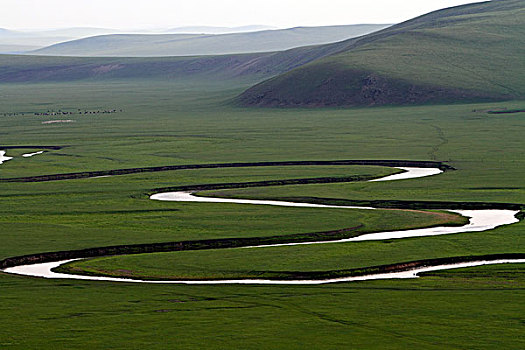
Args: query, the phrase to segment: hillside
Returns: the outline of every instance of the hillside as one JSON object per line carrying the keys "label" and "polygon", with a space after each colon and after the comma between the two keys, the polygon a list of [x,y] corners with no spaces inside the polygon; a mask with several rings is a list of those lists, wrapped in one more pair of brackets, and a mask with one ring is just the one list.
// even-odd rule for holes
{"label": "hillside", "polygon": [[464,101],[497,100],[525,97],[525,2],[516,0],[502,0],[461,6],[434,12],[369,35],[330,46],[333,53],[286,73],[270,79],[247,90],[238,99],[241,104],[253,106],[337,106],[436,103]]}
{"label": "hillside", "polygon": [[31,54],[59,56],[120,57],[188,56],[201,55],[215,55],[262,52],[280,51],[302,46],[326,44],[364,35],[387,27],[387,25],[364,24],[360,25],[313,27],[302,27],[280,30],[266,30],[244,33],[220,34],[166,34],[162,35],[154,34],[147,35],[141,34],[124,34],[96,36],[57,44],[30,52]]}
{"label": "hillside", "polygon": [[341,50],[341,42],[335,44],[301,47],[284,51],[268,53],[259,53],[228,55],[185,57],[69,57],[19,55],[0,55],[0,83],[64,82],[89,80],[96,81],[134,79],[163,80],[186,80],[190,79],[212,81],[216,79],[241,79],[246,82],[255,83],[288,71],[313,61],[330,55]]}
{"label": "hillside", "polygon": [[[121,80],[173,80],[194,78],[195,79],[228,79],[248,75],[259,75],[256,71],[250,71],[251,66],[257,65],[257,61],[265,58],[257,55],[191,57],[142,58],[105,58],[71,57],[54,57],[15,55],[0,55],[0,83],[26,83],[49,82],[94,81]],[[270,77],[270,74],[260,73],[261,78]]]}

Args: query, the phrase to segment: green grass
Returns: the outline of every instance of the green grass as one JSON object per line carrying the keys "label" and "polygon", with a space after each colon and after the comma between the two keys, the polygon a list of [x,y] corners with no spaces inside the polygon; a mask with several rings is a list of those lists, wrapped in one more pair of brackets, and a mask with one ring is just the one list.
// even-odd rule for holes
{"label": "green grass", "polygon": [[[229,174],[223,168],[216,177],[210,170],[198,170],[122,176],[118,177],[41,183],[3,183],[2,214],[0,218],[0,228],[4,242],[0,250],[0,257],[5,258],[10,256],[56,250],[75,249],[121,244],[164,242],[213,238],[275,236],[333,230],[365,225],[354,233],[370,232],[385,227],[391,228],[434,225],[443,221],[423,213],[406,214],[389,211],[376,212],[341,209],[329,210],[301,208],[281,208],[265,206],[243,206],[242,210],[235,204],[226,205],[199,203],[170,203],[150,200],[145,193],[155,186],[195,183],[195,177],[204,182],[245,181],[262,176],[253,171],[251,175],[246,175],[247,169],[230,169]],[[261,170],[265,179],[272,178],[271,169]],[[322,174],[323,169],[305,168],[306,172]],[[346,172],[359,173],[359,167],[348,167]],[[286,169],[280,169],[281,175],[274,174],[273,177],[286,177]],[[365,168],[363,172],[368,173],[382,169]],[[291,166],[290,172],[299,170]],[[408,223],[404,216],[412,219]],[[334,169],[324,169],[326,173]],[[385,218],[391,221],[385,224]]]}
{"label": "green grass", "polygon": [[523,250],[515,245],[524,233],[524,225],[520,224],[485,233],[466,233],[447,236],[351,243],[322,244],[286,247],[222,249],[203,251],[191,251],[133,255],[121,257],[108,257],[76,262],[65,265],[61,271],[75,273],[84,273],[143,279],[223,279],[266,278],[277,279],[289,277],[290,274],[312,271],[337,271],[403,262],[445,257],[486,255],[504,252],[519,253]]}
{"label": "green grass", "polygon": [[0,343],[5,349],[52,348],[102,348],[127,349],[175,347],[185,349],[206,348],[213,349],[236,348],[252,349],[269,348],[303,349],[306,345],[325,349],[347,348],[431,349],[454,348],[484,349],[497,347],[522,348],[525,344],[523,333],[523,318],[524,276],[522,267],[511,266],[473,268],[464,273],[427,277],[415,280],[375,281],[319,286],[209,286],[141,285],[33,279],[14,276],[1,276],[0,320],[3,326]]}
{"label": "green grass", "polygon": [[[232,107],[227,102],[244,87],[226,82],[222,92],[218,86],[197,87],[165,82],[3,85],[0,97],[1,145],[56,145],[68,147],[26,159],[16,158],[0,166],[0,178],[148,166],[245,161],[356,159],[444,160],[459,170],[432,177],[397,182],[293,186],[226,191],[222,195],[277,198],[295,196],[355,199],[386,199],[508,202],[525,203],[525,165],[522,154],[524,114],[491,115],[484,111],[499,109],[522,109],[524,101],[463,105],[361,109],[293,110],[255,110]],[[380,281],[312,287],[226,286],[152,286],[38,279],[0,274],[0,323],[0,348],[161,348],[177,346],[181,348],[262,348],[342,347],[373,348],[523,348],[523,265],[481,269],[484,273],[432,276],[410,281]],[[385,174],[391,170],[377,167],[285,167],[258,169],[208,169],[127,175],[107,178],[37,183],[0,183],[0,257],[107,245],[171,241],[182,239],[267,236],[339,229],[362,224],[375,229],[408,224],[403,217],[392,211],[368,212],[150,201],[145,194],[153,188],[192,184],[355,174]],[[298,269],[326,270],[343,266],[366,266],[424,258],[474,254],[523,252],[523,223],[487,232],[353,245],[350,252],[345,244],[249,252],[240,258],[235,250],[152,255],[142,269],[150,275],[213,274],[222,269],[228,274],[245,272],[235,261],[260,270]],[[123,113],[83,118],[72,124],[42,125],[42,116],[4,117],[3,112],[75,108],[123,108]],[[135,257],[116,258],[112,265],[132,270]],[[194,264],[189,269],[171,265]],[[26,151],[10,150],[14,156]]]}

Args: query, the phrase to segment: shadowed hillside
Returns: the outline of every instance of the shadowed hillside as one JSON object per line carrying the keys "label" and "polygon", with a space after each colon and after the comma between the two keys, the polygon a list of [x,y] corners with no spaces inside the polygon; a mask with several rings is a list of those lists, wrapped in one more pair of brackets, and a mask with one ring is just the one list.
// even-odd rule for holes
{"label": "shadowed hillside", "polygon": [[121,58],[66,57],[13,55],[0,55],[0,83],[21,83],[54,82],[124,80],[136,79],[143,80],[185,81],[189,79],[212,81],[218,79],[241,79],[246,80],[252,84],[289,70],[324,56],[332,52],[323,47],[316,48],[300,48],[283,52],[216,56],[184,57]]}
{"label": "shadowed hillside", "polygon": [[525,97],[525,1],[501,0],[461,6],[434,12],[369,35],[328,46],[334,53],[250,88],[238,98],[241,104],[256,106],[334,106],[436,103],[466,101],[499,100]]}

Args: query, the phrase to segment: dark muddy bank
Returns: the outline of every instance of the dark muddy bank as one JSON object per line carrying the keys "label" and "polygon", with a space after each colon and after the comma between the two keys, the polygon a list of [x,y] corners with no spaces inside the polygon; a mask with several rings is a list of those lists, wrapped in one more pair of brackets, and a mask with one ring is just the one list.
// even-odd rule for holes
{"label": "dark muddy bank", "polygon": [[[507,253],[505,254],[497,254],[473,256],[466,256],[439,258],[413,261],[359,268],[338,270],[307,272],[309,271],[250,271],[254,278],[267,280],[290,281],[317,281],[382,274],[390,274],[415,270],[421,268],[475,262],[503,260],[517,260],[525,259],[525,254],[521,253]],[[97,273],[80,271],[71,267],[66,264],[53,269],[53,272],[73,275],[78,274],[89,276],[118,277],[105,272]],[[146,281],[150,280],[161,281],[169,281],[174,279],[157,277],[154,278],[137,276],[127,276],[124,278],[136,279]],[[223,279],[186,279],[186,281],[219,281]],[[426,272],[427,276],[433,272]]]}
{"label": "dark muddy bank", "polygon": [[266,162],[228,163],[198,164],[151,167],[130,168],[98,171],[69,173],[24,177],[0,179],[1,182],[39,182],[63,180],[93,178],[91,177],[125,175],[130,174],[167,171],[195,169],[228,168],[259,167],[286,166],[327,166],[332,165],[336,166],[355,165],[376,166],[401,167],[438,168],[443,171],[454,170],[454,168],[442,162],[432,161],[385,160],[335,160],[331,161],[288,161]]}
{"label": "dark muddy bank", "polygon": [[59,150],[68,146],[51,146],[33,145],[25,145],[21,146],[0,146],[0,150],[15,149],[36,149],[55,150]]}
{"label": "dark muddy bank", "polygon": [[[347,206],[365,206],[389,209],[406,209],[423,210],[421,209],[438,210],[442,209],[451,210],[486,210],[490,209],[499,210],[517,210],[521,211],[525,210],[525,205],[516,203],[501,203],[479,202],[460,202],[438,201],[415,201],[393,200],[352,200],[328,198],[308,197],[279,197],[278,200],[286,201],[328,205]],[[523,211],[516,216],[522,220]]]}
{"label": "dark muddy bank", "polygon": [[366,232],[356,231],[364,225],[359,226],[330,231],[264,237],[242,238],[233,238],[202,240],[195,240],[172,242],[145,244],[120,245],[76,250],[40,253],[8,258],[0,261],[0,269],[23,265],[42,263],[81,258],[88,258],[106,256],[179,251],[236,248],[260,245],[288,243],[295,243],[321,240],[337,240],[354,237]]}
{"label": "dark muddy bank", "polygon": [[481,261],[488,261],[512,259],[525,259],[525,254],[519,253],[511,253],[507,254],[498,254],[475,256],[465,256],[429,259],[368,267],[351,269],[326,271],[315,271],[311,272],[305,271],[254,271],[253,273],[257,275],[257,278],[266,279],[293,280],[322,280],[349,277],[353,277],[378,274],[402,272],[412,270],[417,268],[435,266],[463,263]]}
{"label": "dark muddy bank", "polygon": [[289,185],[313,184],[343,183],[368,181],[377,178],[377,177],[362,175],[355,175],[357,176],[341,177],[330,177],[308,178],[281,180],[274,180],[250,182],[234,183],[221,183],[197,185],[191,185],[167,187],[152,189],[151,194],[164,192],[187,191],[202,191],[213,190],[234,189],[258,187],[265,187]]}

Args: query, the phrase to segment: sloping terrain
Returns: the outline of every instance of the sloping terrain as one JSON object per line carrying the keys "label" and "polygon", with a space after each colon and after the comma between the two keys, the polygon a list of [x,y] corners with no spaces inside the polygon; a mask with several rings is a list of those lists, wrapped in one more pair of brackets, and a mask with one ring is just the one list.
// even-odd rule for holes
{"label": "sloping terrain", "polygon": [[323,58],[252,87],[238,98],[242,105],[270,106],[333,106],[435,103],[463,101],[500,100],[525,97],[525,2],[516,0],[500,0],[456,7],[434,12],[366,36],[331,45],[332,53]]}
{"label": "sloping terrain", "polygon": [[96,36],[57,44],[31,52],[30,54],[60,56],[78,56],[141,57],[207,55],[229,54],[280,51],[302,46],[325,44],[339,41],[367,34],[387,27],[387,25],[365,24],[359,25],[317,27],[303,27],[280,30],[268,30],[244,33],[222,34],[176,34],[154,35],[126,34]]}
{"label": "sloping terrain", "polygon": [[202,80],[211,81],[218,79],[247,78],[252,84],[291,69],[322,56],[323,52],[298,50],[298,52],[266,53],[223,56],[181,57],[129,58],[48,57],[42,56],[8,55],[0,55],[0,83],[68,82],[88,80],[92,81],[123,80],[137,79],[144,80],[161,80],[168,81],[181,80]]}
{"label": "sloping terrain", "polygon": [[60,82],[86,80],[145,79],[153,80],[202,79],[209,81],[216,79],[248,78],[252,83],[266,79],[334,53],[340,50],[340,42],[335,44],[301,47],[289,50],[270,53],[259,53],[228,55],[184,57],[68,57],[44,56],[16,55],[0,55],[0,83]]}
{"label": "sloping terrain", "polygon": [[257,55],[219,56],[180,58],[176,57],[158,58],[88,58],[66,57],[48,57],[17,55],[0,55],[0,83],[62,82],[88,80],[127,80],[131,79],[152,80],[169,80],[192,77],[197,79],[202,76],[213,78],[229,78],[242,75],[244,66],[249,66],[251,61],[263,58]]}

